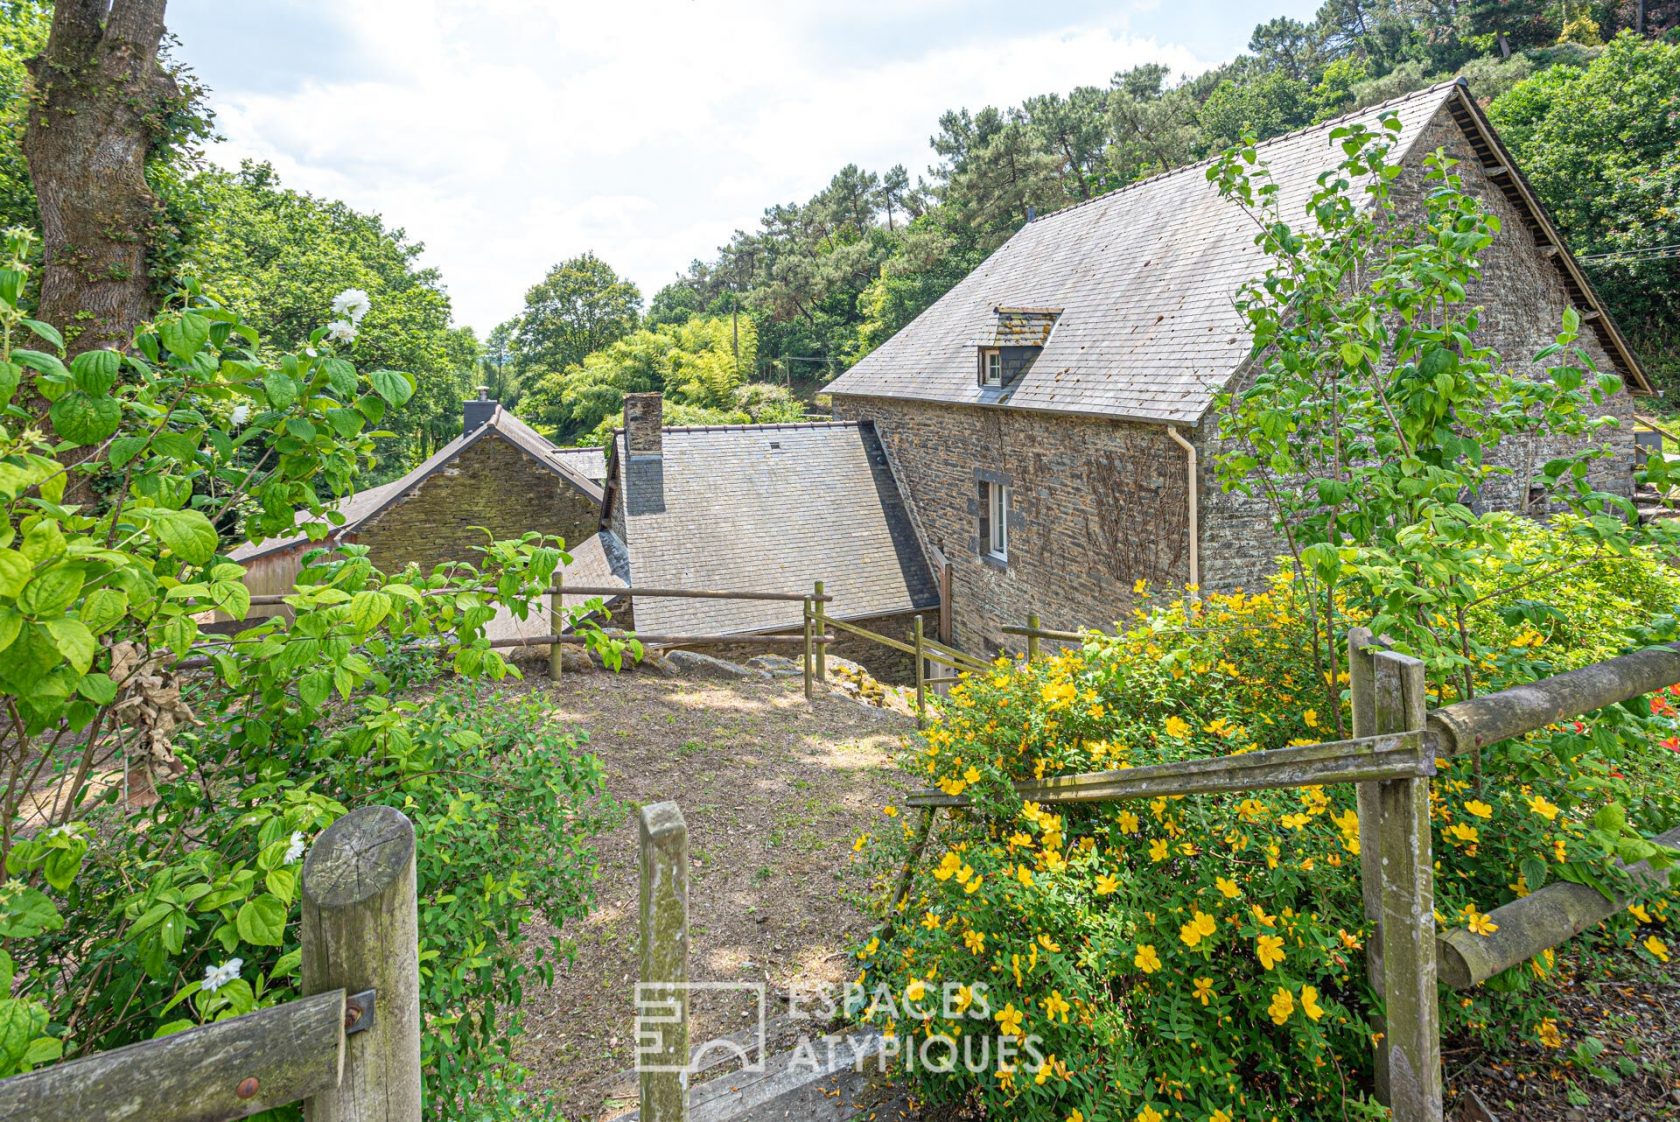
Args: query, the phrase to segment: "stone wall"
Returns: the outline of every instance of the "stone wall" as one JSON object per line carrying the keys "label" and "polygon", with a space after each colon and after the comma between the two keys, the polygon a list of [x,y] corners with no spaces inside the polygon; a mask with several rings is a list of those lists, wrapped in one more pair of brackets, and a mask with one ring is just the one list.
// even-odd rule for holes
{"label": "stone wall", "polygon": [[[1115,421],[875,398],[835,397],[837,418],[873,420],[922,541],[937,548],[952,566],[953,645],[977,655],[1022,648],[1022,640],[1001,634],[1003,624],[1023,623],[1033,611],[1051,629],[1111,624],[1130,608],[1133,585],[1141,579],[1155,586],[1181,585],[1188,579],[1186,455],[1160,427]],[[1009,483],[1012,504],[1007,565],[982,557],[978,537],[980,479]]]}
{"label": "stone wall", "polygon": [[599,503],[534,461],[520,449],[492,430],[463,450],[461,454],[415,485],[393,504],[357,529],[356,541],[370,547],[373,563],[389,572],[415,562],[424,570],[448,561],[475,561],[488,539],[478,527],[487,527],[496,539],[516,538],[529,531],[558,535],[572,544],[595,535],[600,516]]}
{"label": "stone wall", "polygon": [[[1470,302],[1483,308],[1476,340],[1500,353],[1511,370],[1541,377],[1545,371],[1531,359],[1553,341],[1571,302],[1556,259],[1539,254],[1521,214],[1486,172],[1459,125],[1444,108],[1415,142],[1414,155],[1394,189],[1402,211],[1419,206],[1427,188],[1422,157],[1440,147],[1460,162],[1456,168],[1469,192],[1477,196],[1502,225],[1492,245],[1482,254],[1482,278],[1468,293]],[[1272,517],[1262,501],[1220,492],[1211,466],[1220,444],[1211,434],[1216,419],[1207,418],[1195,439],[1202,462],[1202,585],[1209,590],[1256,589],[1286,546],[1272,528]],[[1549,512],[1530,502],[1528,483],[1551,457],[1580,449],[1564,439],[1511,438],[1501,442],[1488,461],[1511,470],[1484,485],[1479,507],[1542,516]],[[1620,427],[1599,437],[1615,454],[1594,462],[1589,478],[1596,489],[1627,497],[1632,489],[1634,399],[1624,389],[1606,402],[1604,412],[1619,418]],[[1600,371],[1617,369],[1594,331],[1584,324],[1578,342]]]}

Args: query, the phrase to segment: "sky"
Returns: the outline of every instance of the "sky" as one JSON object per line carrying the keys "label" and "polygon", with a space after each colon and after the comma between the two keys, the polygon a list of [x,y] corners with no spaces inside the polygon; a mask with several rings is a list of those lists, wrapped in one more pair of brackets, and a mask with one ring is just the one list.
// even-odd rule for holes
{"label": "sky", "polygon": [[1280,14],[1309,19],[1318,1],[1138,0],[1117,3],[925,0],[753,3],[730,0],[358,0],[171,0],[167,23],[181,43],[174,53],[207,83],[220,137],[209,155],[230,168],[247,158],[272,162],[286,185],[377,212],[426,247],[423,261],[440,269],[459,321],[483,333],[519,312],[525,290],[560,260],[592,250],[651,296],[697,258],[710,259],[736,228],[754,228],[767,205],[809,199],[847,162],[878,172],[902,162],[915,178],[934,160],[927,140],[945,109],[1012,105],[1031,95],[1108,82],[1113,72],[1153,60],[1189,75],[1242,52],[1255,23]]}

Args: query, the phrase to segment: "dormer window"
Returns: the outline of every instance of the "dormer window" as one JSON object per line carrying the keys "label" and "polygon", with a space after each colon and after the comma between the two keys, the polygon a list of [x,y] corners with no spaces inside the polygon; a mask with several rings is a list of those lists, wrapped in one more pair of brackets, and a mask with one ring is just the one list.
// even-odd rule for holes
{"label": "dormer window", "polygon": [[995,348],[986,348],[981,350],[981,385],[987,387],[1001,387],[1004,382],[1002,357],[1000,349]]}

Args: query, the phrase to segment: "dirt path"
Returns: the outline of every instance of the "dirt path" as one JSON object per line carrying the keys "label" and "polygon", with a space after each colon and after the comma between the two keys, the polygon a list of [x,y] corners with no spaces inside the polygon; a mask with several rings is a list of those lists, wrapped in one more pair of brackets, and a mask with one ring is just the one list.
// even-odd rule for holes
{"label": "dirt path", "polygon": [[[528,677],[528,688],[550,698],[556,723],[588,732],[590,749],[604,761],[610,794],[631,806],[673,798],[687,817],[691,849],[691,977],[697,981],[767,981],[775,994],[795,983],[841,982],[853,975],[847,949],[867,925],[860,911],[865,885],[850,860],[854,838],[883,820],[879,809],[903,790],[890,760],[910,720],[834,695],[806,703],[799,679],[719,684],[644,675],[567,674],[556,688],[539,672]],[[597,841],[601,865],[597,905],[591,916],[563,932],[578,947],[574,966],[557,970],[553,988],[532,987],[523,1006],[527,1027],[520,1058],[538,1086],[557,1090],[570,1118],[590,1119],[619,1092],[611,1078],[633,1066],[632,998],[637,962],[637,834],[633,816]],[[745,1027],[740,1001],[727,1005],[696,1004],[695,1042]]]}

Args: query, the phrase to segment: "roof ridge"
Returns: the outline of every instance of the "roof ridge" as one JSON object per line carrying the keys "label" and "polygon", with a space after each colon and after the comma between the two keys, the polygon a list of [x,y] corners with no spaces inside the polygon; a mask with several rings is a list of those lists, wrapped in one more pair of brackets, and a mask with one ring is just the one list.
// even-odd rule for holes
{"label": "roof ridge", "polygon": [[741,431],[773,431],[857,427],[861,422],[854,420],[781,422],[680,426],[662,426],[662,432],[673,433],[695,433]]}
{"label": "roof ridge", "polygon": [[[1456,77],[1364,107],[1353,110],[1322,122],[1308,125],[1257,142],[1256,149],[1261,149],[1320,130],[1333,128],[1345,121],[1370,114],[1456,85],[1467,86],[1465,78]],[[1216,154],[1196,161],[1165,170],[1039,216],[1035,221],[1040,222],[1113,198],[1122,194],[1183,173],[1210,165],[1220,157]]]}

